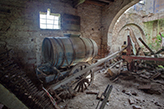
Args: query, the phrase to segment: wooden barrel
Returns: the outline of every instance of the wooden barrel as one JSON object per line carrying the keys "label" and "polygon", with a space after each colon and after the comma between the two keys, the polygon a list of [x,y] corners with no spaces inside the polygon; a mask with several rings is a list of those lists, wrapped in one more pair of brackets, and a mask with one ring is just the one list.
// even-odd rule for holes
{"label": "wooden barrel", "polygon": [[42,47],[42,51],[43,59],[45,63],[49,63],[54,66],[58,68],[63,68],[74,65],[80,62],[87,62],[91,60],[96,56],[98,52],[98,48],[96,43],[92,39],[79,37],[71,36],[69,37],[48,37],[43,40]]}

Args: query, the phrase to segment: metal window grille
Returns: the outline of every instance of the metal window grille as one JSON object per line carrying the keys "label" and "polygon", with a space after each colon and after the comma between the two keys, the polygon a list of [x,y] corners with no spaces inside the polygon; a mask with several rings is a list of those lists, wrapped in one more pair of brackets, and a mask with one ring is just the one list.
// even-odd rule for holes
{"label": "metal window grille", "polygon": [[47,9],[47,13],[41,12],[40,13],[40,28],[43,29],[60,29],[60,14],[50,13],[50,9]]}

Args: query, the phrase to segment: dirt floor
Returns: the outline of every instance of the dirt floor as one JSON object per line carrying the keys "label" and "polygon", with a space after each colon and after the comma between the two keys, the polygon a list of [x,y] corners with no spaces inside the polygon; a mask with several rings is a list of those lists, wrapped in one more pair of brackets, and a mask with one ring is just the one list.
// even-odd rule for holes
{"label": "dirt floor", "polygon": [[[83,92],[78,93],[73,99],[68,99],[63,102],[60,103],[59,106],[64,109],[95,109],[97,105],[99,100],[96,99],[97,95],[93,94],[86,94],[86,91],[101,92],[105,92],[104,91],[108,84],[113,85],[113,88],[111,93],[110,96],[109,102],[107,102],[105,108],[103,109],[164,109],[164,81],[163,74],[164,76],[164,71],[157,71],[159,72],[153,71],[142,70],[135,72],[137,73],[127,71],[127,69],[124,69],[121,74],[120,74],[116,77],[111,77],[107,74],[103,72],[103,70],[100,71],[95,73],[95,78],[93,83],[87,90],[82,93]],[[117,69],[115,68],[111,70],[114,72],[112,73],[117,73]]]}

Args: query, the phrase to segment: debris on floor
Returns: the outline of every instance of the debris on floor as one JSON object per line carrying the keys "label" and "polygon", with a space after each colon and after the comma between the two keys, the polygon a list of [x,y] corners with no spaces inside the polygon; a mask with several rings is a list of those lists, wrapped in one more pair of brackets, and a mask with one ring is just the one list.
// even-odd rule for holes
{"label": "debris on floor", "polygon": [[[84,91],[84,93],[81,93],[72,99],[66,100],[66,101],[59,104],[63,106],[67,105],[67,109],[95,109],[97,105],[98,101],[97,97],[98,98],[100,99],[101,95],[106,87],[106,85],[110,83],[113,87],[113,91],[111,92],[110,101],[108,98],[108,102],[106,104],[104,109],[155,109],[162,109],[164,108],[164,104],[163,100],[164,96],[164,87],[163,80],[162,76],[164,75],[163,70],[156,74],[156,70],[143,69],[139,70],[135,73],[136,72],[131,72],[124,68],[126,66],[122,66],[124,70],[120,71],[122,72],[114,78],[110,75],[106,75],[106,73],[103,73],[103,71],[95,73],[95,79],[94,83],[90,86],[88,90]],[[118,72],[119,68],[112,68],[111,71],[115,74]],[[140,75],[144,75],[149,77],[150,78],[146,78]],[[153,75],[158,75],[159,76],[155,76]]]}
{"label": "debris on floor", "polygon": [[98,95],[99,91],[91,91],[93,90],[89,91],[87,89],[86,94],[89,94]]}

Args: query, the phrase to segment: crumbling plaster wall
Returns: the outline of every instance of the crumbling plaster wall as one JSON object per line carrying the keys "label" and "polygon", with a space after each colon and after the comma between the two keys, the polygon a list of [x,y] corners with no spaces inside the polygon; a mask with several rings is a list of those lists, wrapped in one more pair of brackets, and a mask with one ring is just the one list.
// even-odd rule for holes
{"label": "crumbling plaster wall", "polygon": [[156,44],[157,34],[158,36],[160,31],[163,35],[164,33],[164,1],[162,0],[151,0],[154,2],[152,3],[154,4],[150,5],[145,4],[145,7],[149,8],[147,9],[152,9],[151,12],[150,14],[150,12],[148,13],[146,9],[145,11],[146,15],[144,15],[142,20],[144,24],[144,30],[146,34],[147,43],[151,45],[149,46],[153,46],[150,44],[154,43],[154,49],[159,49],[159,47],[156,48],[155,46],[157,43]]}
{"label": "crumbling plaster wall", "polygon": [[[0,3],[0,42],[6,42],[9,49],[11,48],[15,52],[13,56],[21,63],[22,63],[22,67],[31,68],[34,66],[39,65],[41,62],[41,45],[42,41],[45,37],[52,36],[63,36],[64,33],[81,34],[83,38],[84,37],[93,38],[91,39],[95,40],[98,45],[98,46],[100,50],[101,36],[100,28],[101,24],[101,7],[93,5],[83,4],[82,4],[76,8],[74,8],[68,3],[63,2],[60,0],[6,0],[1,0]],[[80,26],[81,30],[78,32],[74,31],[52,30],[41,30],[39,27],[39,12],[46,12],[48,7],[49,8],[50,8],[52,13],[58,13],[62,14],[65,13],[80,16],[81,20]]]}
{"label": "crumbling plaster wall", "polygon": [[146,38],[147,40],[146,41],[150,48],[151,48],[156,51],[159,51],[157,50],[161,49],[161,45],[160,47],[161,43],[160,45],[161,41],[160,43],[158,39],[157,41],[157,36],[159,36],[159,32],[163,34],[164,36],[164,18],[162,19],[155,20],[153,21],[145,22],[144,25],[145,28],[144,29],[146,34]]}

